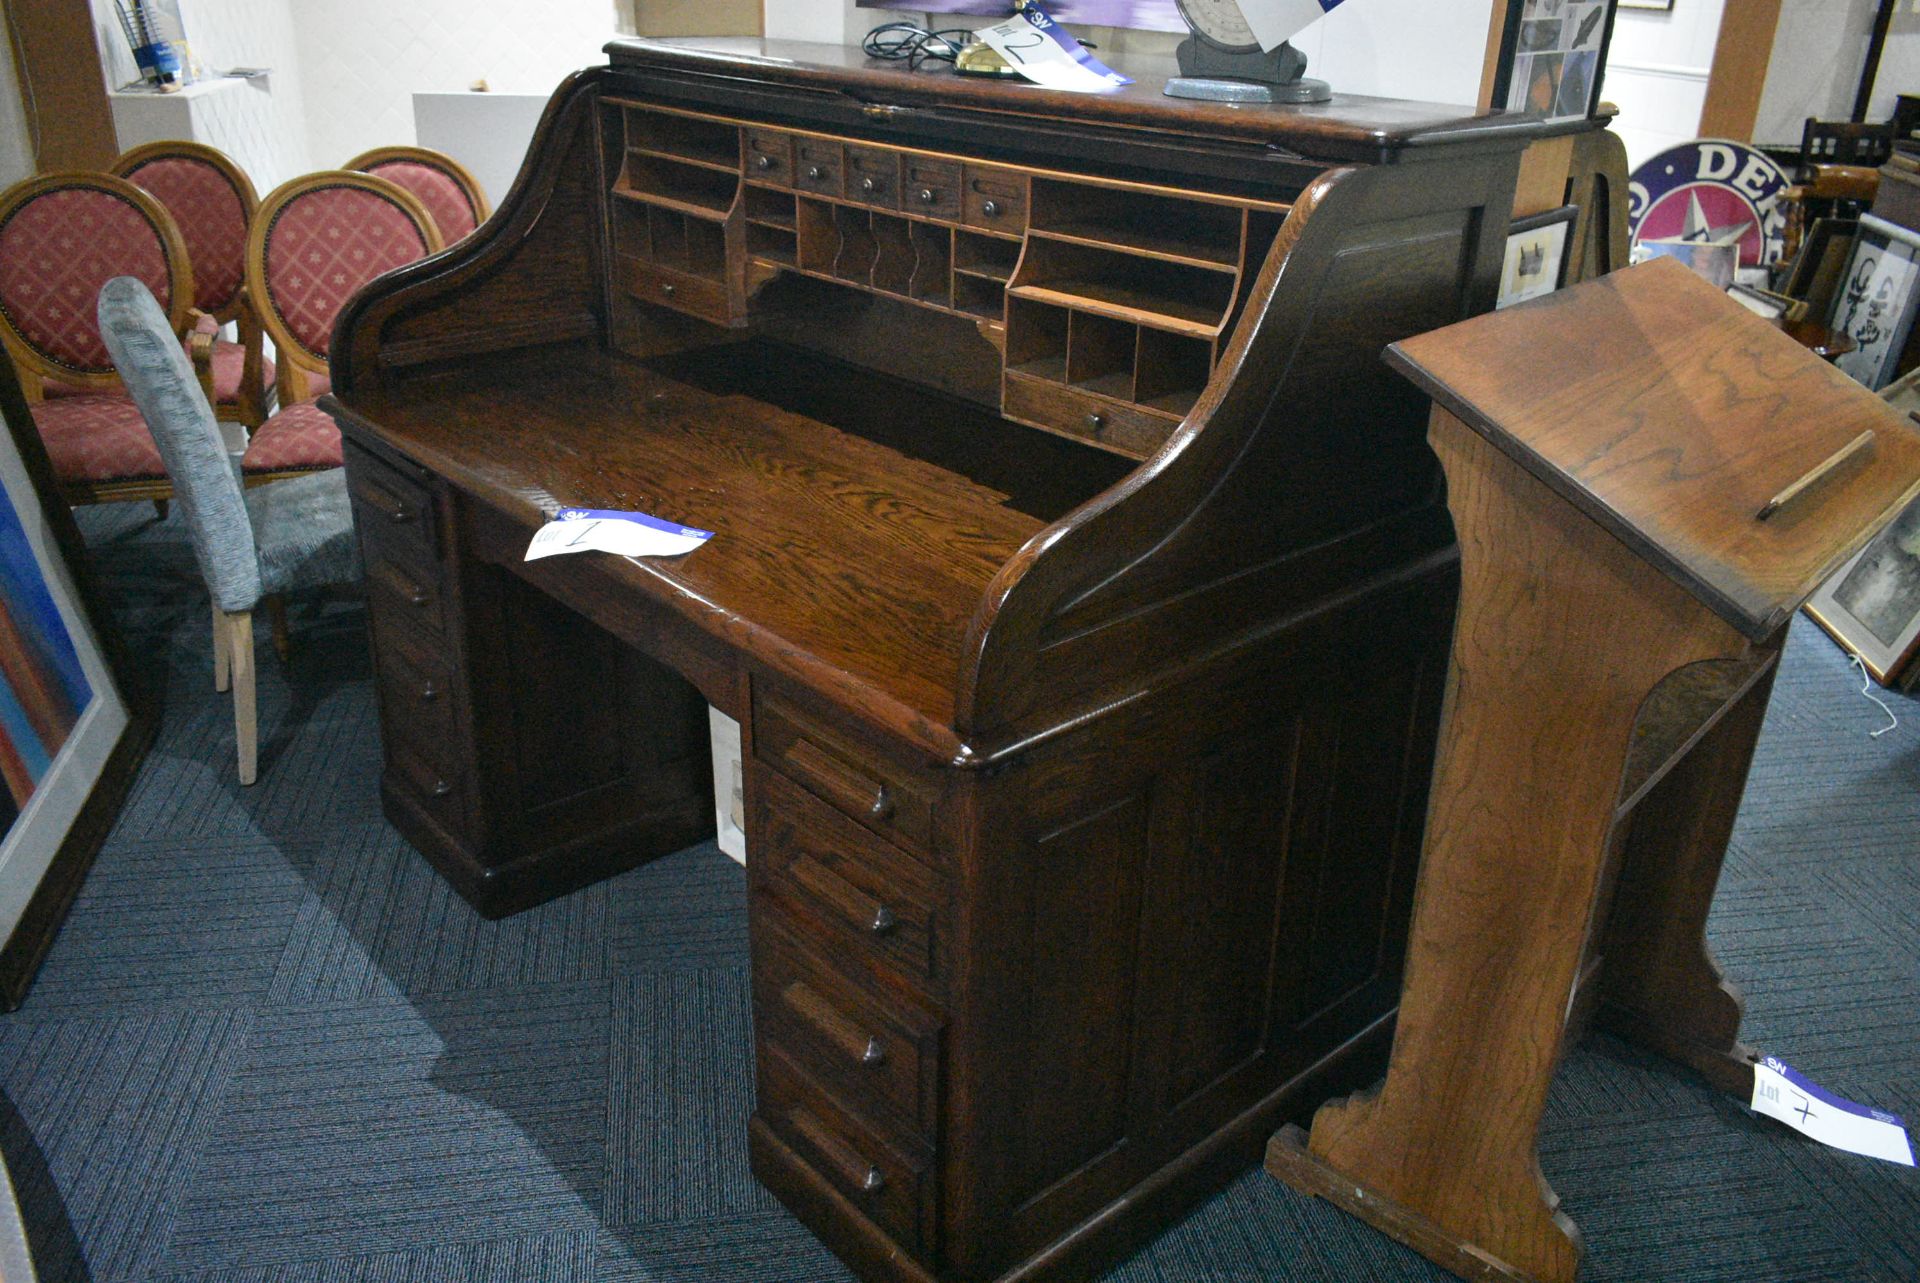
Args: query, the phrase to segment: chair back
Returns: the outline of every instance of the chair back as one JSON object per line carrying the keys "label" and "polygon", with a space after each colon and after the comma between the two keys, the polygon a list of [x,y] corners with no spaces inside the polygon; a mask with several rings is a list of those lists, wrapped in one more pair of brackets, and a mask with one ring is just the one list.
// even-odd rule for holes
{"label": "chair back", "polygon": [[1799,163],[1803,170],[1814,165],[1836,164],[1865,166],[1875,168],[1887,162],[1894,142],[1894,127],[1890,122],[1870,123],[1817,120],[1809,117],[1804,123]]}
{"label": "chair back", "polygon": [[128,180],[157,199],[172,216],[181,233],[190,260],[195,288],[192,306],[222,323],[237,319],[243,298],[247,231],[259,198],[250,179],[229,157],[214,148],[187,141],[163,141],[143,145],[122,154],[111,166],[111,173]]}
{"label": "chair back", "polygon": [[417,197],[431,214],[445,243],[452,244],[474,231],[491,213],[487,198],[477,178],[451,156],[428,148],[405,146],[380,148],[361,154],[346,163],[344,169],[374,174],[394,182]]}
{"label": "chair back", "polygon": [[239,479],[209,404],[179,341],[150,291],[137,278],[119,277],[108,281],[98,294],[97,323],[103,342],[150,430],[173,483],[173,495],[187,523],[195,557],[216,604],[226,612],[250,610],[260,597],[261,585],[256,547]]}
{"label": "chair back", "polygon": [[118,387],[112,361],[98,328],[95,306],[101,287],[116,276],[135,276],[155,296],[177,337],[185,329],[195,293],[189,255],[177,225],[158,201],[126,180],[105,174],[59,173],[26,180],[0,194],[0,335],[35,399],[48,379],[95,390]]}
{"label": "chair back", "polygon": [[[430,215],[417,198],[382,177],[345,171],[325,171],[290,180],[269,194],[257,210],[247,240],[247,290],[285,369],[326,372],[334,320],[347,300],[361,287],[381,274],[441,250],[442,241]],[[303,377],[292,384],[293,400],[305,400]],[[290,385],[283,379],[283,405]]]}

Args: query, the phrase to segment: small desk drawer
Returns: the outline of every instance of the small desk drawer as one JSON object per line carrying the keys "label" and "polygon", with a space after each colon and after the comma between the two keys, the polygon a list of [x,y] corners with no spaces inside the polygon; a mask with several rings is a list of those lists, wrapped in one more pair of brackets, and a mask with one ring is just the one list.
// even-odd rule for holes
{"label": "small desk drawer", "polygon": [[389,734],[404,734],[423,744],[449,745],[455,732],[448,673],[437,652],[439,648],[428,642],[425,635],[388,614],[373,619],[378,692],[383,724]]}
{"label": "small desk drawer", "polygon": [[794,186],[799,189],[838,198],[843,195],[842,182],[844,161],[842,145],[836,141],[800,137],[795,144],[794,171]]}
{"label": "small desk drawer", "polygon": [[407,734],[383,736],[389,769],[387,778],[444,829],[457,836],[465,833],[467,810],[460,772],[431,759],[431,754]]}
{"label": "small desk drawer", "polygon": [[756,1029],[762,1044],[773,1044],[821,1082],[830,1084],[867,1125],[900,1136],[931,1141],[938,1128],[940,1020],[904,1000],[870,993],[843,976],[763,915],[754,939],[754,978]]}
{"label": "small desk drawer", "polygon": [[961,218],[961,165],[956,162],[920,158],[909,155],[902,158],[903,173],[900,204],[903,211],[950,222],[959,222]]}
{"label": "small desk drawer", "polygon": [[876,965],[937,996],[946,980],[937,960],[942,947],[944,894],[938,876],[905,852],[878,838],[776,773],[754,764],[755,855],[764,884],[774,896],[805,911],[805,925],[790,914],[782,915],[793,929],[836,958]]}
{"label": "small desk drawer", "polygon": [[894,1241],[923,1259],[932,1253],[936,1182],[931,1156],[920,1147],[897,1147],[865,1127],[787,1057],[770,1048],[759,1055],[759,1116],[813,1169]]}
{"label": "small desk drawer", "polygon": [[886,760],[776,696],[755,695],[753,737],[755,756],[832,806],[877,833],[925,852],[933,834],[936,807],[934,787],[900,764]]}
{"label": "small desk drawer", "polygon": [[1024,234],[1027,220],[1028,192],[1026,176],[1019,171],[970,163],[965,166],[962,200],[963,220],[968,226],[1014,235]]}
{"label": "small desk drawer", "polygon": [[637,258],[623,257],[619,260],[625,288],[634,297],[723,325],[731,321],[731,312],[726,283],[671,270]]}
{"label": "small desk drawer", "polygon": [[793,186],[793,138],[789,135],[773,131],[750,128],[745,133],[746,156],[745,165],[746,177],[751,181],[789,187]]}
{"label": "small desk drawer", "polygon": [[850,146],[845,149],[847,198],[876,208],[899,209],[899,155],[891,151]]}
{"label": "small desk drawer", "polygon": [[371,611],[376,618],[384,615],[407,626],[427,629],[437,635],[444,632],[443,600],[438,575],[425,573],[407,557],[386,555],[377,538],[363,541],[365,573]]}
{"label": "small desk drawer", "polygon": [[430,557],[437,556],[438,542],[432,497],[426,486],[366,450],[347,441],[345,448],[348,485],[357,523],[364,529],[378,530],[392,543],[414,544]]}
{"label": "small desk drawer", "polygon": [[1010,373],[1005,379],[1003,405],[1004,416],[1084,439],[1142,459],[1159,449],[1179,424],[1176,420],[1127,405],[1090,396],[1075,389]]}

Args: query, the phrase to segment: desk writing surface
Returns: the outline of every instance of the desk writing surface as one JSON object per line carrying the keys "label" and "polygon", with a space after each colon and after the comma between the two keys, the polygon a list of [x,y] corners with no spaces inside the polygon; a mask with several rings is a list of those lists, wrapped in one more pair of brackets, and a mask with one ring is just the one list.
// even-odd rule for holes
{"label": "desk writing surface", "polygon": [[[1752,638],[1765,637],[1920,489],[1920,436],[1879,398],[1675,262],[1656,259],[1497,313],[1491,313],[1394,344],[1387,360],[1486,438]],[[1763,506],[1870,429],[1873,441],[1766,520],[1755,519]],[[1637,354],[1631,360],[1608,357],[1614,347]]]}
{"label": "desk writing surface", "polygon": [[751,397],[712,392],[590,347],[567,345],[460,368],[345,407],[366,418],[379,436],[468,493],[533,526],[567,505],[638,510],[715,532],[712,540],[686,556],[628,561],[592,553],[635,590],[657,598],[778,667],[798,653],[828,665],[940,726],[950,726],[962,637],[991,577],[1045,521],[1006,505],[1004,494],[947,469]]}

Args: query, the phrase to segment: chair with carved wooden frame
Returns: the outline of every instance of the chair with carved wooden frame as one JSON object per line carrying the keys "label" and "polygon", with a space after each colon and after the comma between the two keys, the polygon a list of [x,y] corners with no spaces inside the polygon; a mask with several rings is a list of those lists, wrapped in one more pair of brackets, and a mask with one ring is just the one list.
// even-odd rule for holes
{"label": "chair with carved wooden frame", "polygon": [[346,163],[344,169],[374,174],[392,181],[416,196],[428,208],[445,243],[451,245],[476,229],[491,213],[486,194],[476,177],[453,157],[428,148],[409,146],[389,146],[362,153]]}
{"label": "chair with carved wooden frame", "polygon": [[228,156],[212,147],[186,141],[161,141],[133,148],[116,159],[109,171],[150,193],[171,212],[187,245],[195,281],[196,330],[212,331],[231,322],[237,326],[238,343],[212,336],[211,341],[198,343],[197,369],[219,419],[257,429],[267,416],[267,388],[275,376],[272,362],[264,357],[262,328],[245,290],[245,240],[258,197],[251,180]]}
{"label": "chair with carved wooden frame", "polygon": [[[135,276],[154,294],[178,337],[188,328],[194,294],[189,255],[181,233],[161,202],[126,180],[105,174],[56,173],[25,180],[0,194],[0,340],[13,362],[66,500],[75,504],[150,499],[163,514],[173,489],[160,454],[136,405],[126,394],[99,332],[95,308],[100,287],[116,276]],[[49,399],[44,394],[49,383],[62,385],[68,394]]]}

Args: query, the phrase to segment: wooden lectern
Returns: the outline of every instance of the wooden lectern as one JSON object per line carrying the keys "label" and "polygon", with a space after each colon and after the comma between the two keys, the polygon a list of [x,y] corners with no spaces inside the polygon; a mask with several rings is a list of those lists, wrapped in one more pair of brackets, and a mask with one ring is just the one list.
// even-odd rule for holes
{"label": "wooden lectern", "polygon": [[1327,1198],[1466,1278],[1567,1283],[1578,1268],[1581,1240],[1537,1168],[1536,1131],[1565,1040],[1589,1017],[1698,1069],[1724,1090],[1750,1094],[1752,1053],[1737,1040],[1741,1001],[1706,951],[1704,925],[1792,611],[1920,489],[1920,436],[1876,397],[1679,266],[1661,260],[1393,345],[1386,359],[1434,398],[1429,438],[1444,467],[1461,551],[1463,582],[1400,1013],[1387,1078],[1377,1090],[1323,1106],[1308,1135],[1288,1127],[1269,1144],[1267,1170],[1301,1191]]}

